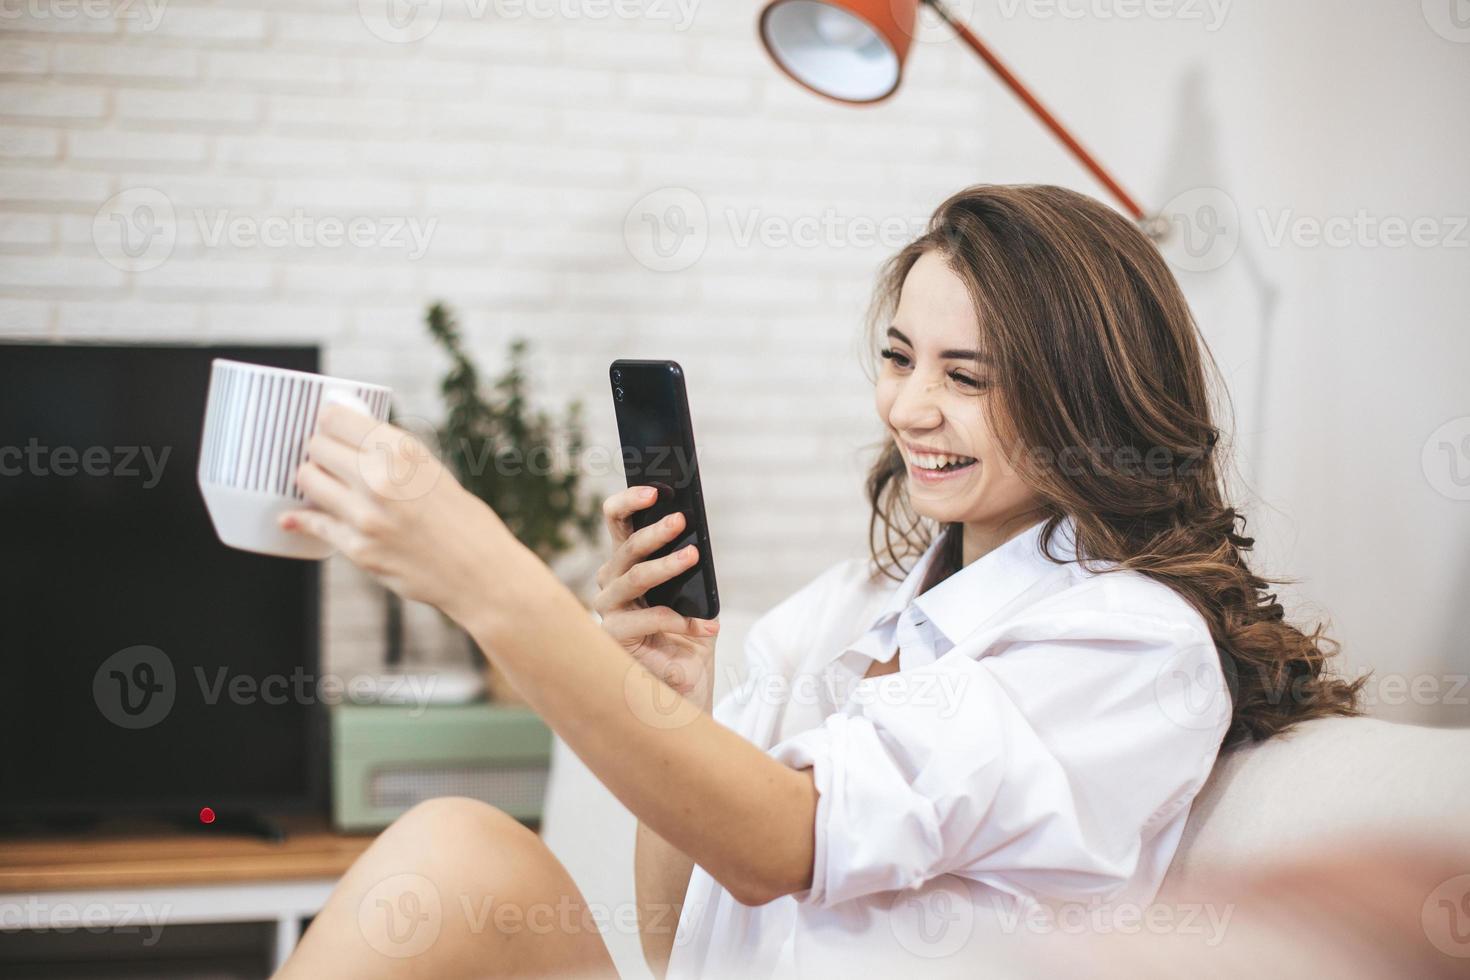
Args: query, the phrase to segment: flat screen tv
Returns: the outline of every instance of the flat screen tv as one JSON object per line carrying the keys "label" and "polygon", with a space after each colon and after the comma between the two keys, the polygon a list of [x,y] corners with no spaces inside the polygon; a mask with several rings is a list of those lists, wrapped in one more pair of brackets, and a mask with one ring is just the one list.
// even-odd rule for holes
{"label": "flat screen tv", "polygon": [[0,658],[4,678],[0,706],[0,815],[7,823],[144,812],[187,818],[208,807],[221,816],[324,809],[326,747],[319,650],[319,565],[314,562],[268,557],[230,549],[216,539],[195,479],[211,360],[218,357],[317,371],[320,352],[311,346],[145,346],[0,343]]}

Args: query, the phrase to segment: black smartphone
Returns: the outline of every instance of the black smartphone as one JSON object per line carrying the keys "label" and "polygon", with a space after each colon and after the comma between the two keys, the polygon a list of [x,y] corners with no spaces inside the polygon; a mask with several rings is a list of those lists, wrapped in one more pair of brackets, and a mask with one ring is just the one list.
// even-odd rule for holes
{"label": "black smartphone", "polygon": [[612,362],[609,372],[620,438],[622,458],[628,486],[653,486],[658,492],[658,502],[632,515],[633,526],[639,530],[674,512],[682,512],[686,520],[682,534],[645,560],[667,555],[694,543],[698,548],[699,561],[678,576],[649,590],[644,597],[650,606],[668,606],[682,615],[711,620],[719,614],[719,601],[683,369],[673,360],[619,360]]}

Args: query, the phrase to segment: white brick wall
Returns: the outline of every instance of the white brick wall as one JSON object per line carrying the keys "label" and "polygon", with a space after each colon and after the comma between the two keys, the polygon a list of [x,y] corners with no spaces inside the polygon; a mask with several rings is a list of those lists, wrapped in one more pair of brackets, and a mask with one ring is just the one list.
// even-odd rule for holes
{"label": "white brick wall", "polygon": [[[803,92],[771,66],[757,45],[754,3],[665,4],[640,8],[692,20],[599,18],[612,4],[445,1],[433,31],[411,44],[375,37],[353,0],[27,1],[0,17],[0,332],[7,336],[127,340],[308,341],[324,345],[327,370],[395,386],[401,412],[434,418],[441,361],[425,339],[421,310],[434,299],[454,306],[488,371],[514,334],[533,341],[537,385],[552,402],[584,396],[593,441],[615,440],[604,371],[615,356],[677,357],[689,371],[723,596],[731,610],[762,610],[833,561],[864,550],[861,451],[876,435],[855,341],[874,266],[894,248],[856,245],[847,238],[862,223],[921,220],[945,194],[980,177],[981,139],[955,120],[982,118],[980,70],[954,43],[921,44],[899,97],[879,109],[844,110]],[[291,216],[298,209],[307,220],[400,219],[434,224],[427,251],[415,260],[403,248],[236,245],[209,239],[213,221]],[[710,232],[702,258],[680,271],[656,272],[638,264],[624,230],[633,203],[667,186],[691,189],[707,212]],[[161,191],[175,212],[173,252],[157,268],[128,272],[105,261],[93,239],[93,218],[111,196],[137,187]],[[336,560],[329,564],[328,651],[335,670],[373,662],[381,650],[380,601],[360,574]],[[760,221],[781,229],[822,222],[827,216],[838,238],[821,248],[737,236]],[[431,610],[413,610],[414,642],[435,658],[453,656]]]}

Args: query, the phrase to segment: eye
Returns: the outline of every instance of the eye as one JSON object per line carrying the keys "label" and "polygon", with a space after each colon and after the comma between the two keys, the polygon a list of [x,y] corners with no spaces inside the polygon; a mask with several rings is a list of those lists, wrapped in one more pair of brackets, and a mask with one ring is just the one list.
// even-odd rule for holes
{"label": "eye", "polygon": [[952,371],[949,375],[956,383],[965,388],[976,391],[983,391],[989,389],[989,382],[969,376],[959,371]]}
{"label": "eye", "polygon": [[911,364],[911,359],[905,354],[891,348],[885,348],[880,351],[880,356],[888,361],[898,368],[908,368]]}

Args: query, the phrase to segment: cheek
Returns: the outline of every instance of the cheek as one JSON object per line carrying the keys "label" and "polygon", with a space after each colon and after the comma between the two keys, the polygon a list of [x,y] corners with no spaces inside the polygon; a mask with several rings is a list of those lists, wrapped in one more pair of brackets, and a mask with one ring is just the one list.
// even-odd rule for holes
{"label": "cheek", "polygon": [[989,463],[995,451],[995,442],[981,404],[972,398],[958,397],[944,411],[947,425],[954,432],[961,433],[965,445],[969,453]]}
{"label": "cheek", "polygon": [[874,400],[876,412],[883,423],[887,426],[891,408],[897,396],[896,382],[892,379],[881,378],[875,383],[874,392]]}

